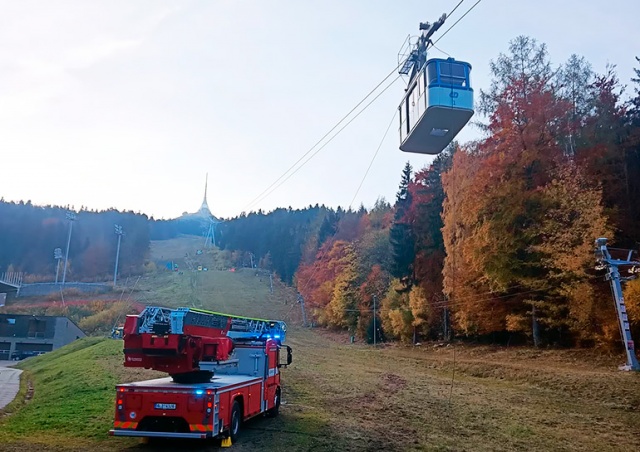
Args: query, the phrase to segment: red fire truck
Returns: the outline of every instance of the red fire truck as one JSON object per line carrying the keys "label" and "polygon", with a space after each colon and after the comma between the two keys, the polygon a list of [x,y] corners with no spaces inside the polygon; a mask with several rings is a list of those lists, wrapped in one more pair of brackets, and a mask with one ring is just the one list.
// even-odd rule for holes
{"label": "red fire truck", "polygon": [[[286,336],[285,322],[234,316],[191,308],[170,309],[158,307],[148,307],[139,315],[127,316],[124,327],[124,351],[126,367],[142,367],[167,372],[169,377],[117,385],[114,427],[109,433],[114,436],[181,438],[222,438],[226,447],[236,440],[243,421],[261,414],[278,415],[281,397],[280,369],[292,363],[292,349],[282,344]],[[286,349],[286,361],[281,363],[280,352]]]}

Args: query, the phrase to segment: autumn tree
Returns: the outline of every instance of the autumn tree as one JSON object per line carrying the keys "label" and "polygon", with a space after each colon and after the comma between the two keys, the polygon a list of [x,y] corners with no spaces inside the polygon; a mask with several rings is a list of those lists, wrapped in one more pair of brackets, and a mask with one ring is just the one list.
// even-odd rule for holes
{"label": "autumn tree", "polygon": [[[382,325],[380,317],[380,312],[381,304],[387,292],[391,282],[391,275],[379,265],[375,264],[371,269],[365,281],[360,285],[359,304],[360,316],[358,322],[358,331],[360,335],[366,339],[369,343],[373,343],[374,334],[378,342],[382,340]],[[374,315],[377,317],[374,326]]]}
{"label": "autumn tree", "polygon": [[[445,225],[444,232],[447,257],[444,273],[445,292],[451,298],[457,328],[468,334],[483,334],[505,330],[531,334],[536,345],[566,325],[560,319],[571,313],[572,297],[584,292],[577,288],[584,280],[585,253],[592,243],[594,234],[606,231],[606,222],[600,205],[601,193],[574,169],[562,145],[562,138],[568,135],[567,121],[573,106],[560,96],[544,47],[531,38],[520,37],[511,42],[509,55],[502,55],[491,65],[494,77],[490,91],[481,95],[483,112],[489,116],[488,137],[476,147],[454,159],[454,165],[444,179],[447,196],[444,213]],[[563,202],[562,196],[572,196]]]}
{"label": "autumn tree", "polygon": [[381,318],[384,331],[387,336],[399,339],[404,342],[411,342],[414,336],[413,317],[410,306],[409,293],[403,283],[397,279],[394,279],[391,284],[381,303]]}
{"label": "autumn tree", "polygon": [[[444,324],[447,316],[446,307],[443,303],[442,271],[445,257],[442,229],[443,225],[442,219],[443,205],[445,196],[442,184],[442,174],[451,167],[453,154],[458,144],[453,142],[443,153],[439,154],[431,164],[416,173],[408,188],[411,194],[411,204],[407,215],[415,238],[414,282],[419,288],[412,292],[412,310],[414,314],[414,319],[420,319],[419,323],[413,323],[416,328],[416,336],[424,336],[428,334],[432,337],[437,337],[439,328],[445,336],[448,325]],[[429,315],[416,314],[418,312],[429,312]],[[418,300],[425,305],[418,306]]]}

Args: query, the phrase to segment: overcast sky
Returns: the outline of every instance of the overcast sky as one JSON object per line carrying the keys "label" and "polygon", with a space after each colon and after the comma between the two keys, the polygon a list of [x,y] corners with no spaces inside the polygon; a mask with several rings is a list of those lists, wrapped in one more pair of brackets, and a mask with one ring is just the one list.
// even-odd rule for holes
{"label": "overcast sky", "polygon": [[[250,208],[302,207],[318,203],[330,206],[348,206],[402,97],[404,84],[398,81],[300,171],[261,203],[249,204],[300,157],[397,65],[397,54],[407,35],[417,35],[419,21],[431,21],[451,10],[458,0],[341,0],[115,1],[1,1],[0,9],[0,198],[102,209],[113,207],[168,218],[200,208],[205,176],[209,172],[209,204],[215,216],[230,217]],[[522,33],[547,44],[552,63],[562,64],[573,52],[586,57],[597,72],[604,72],[607,63],[616,64],[621,81],[629,85],[636,54],[640,56],[640,2],[633,0],[484,0],[437,44],[440,49],[473,65],[472,80],[477,93],[490,85],[489,61],[508,49],[508,41]],[[417,170],[431,158],[399,152],[397,125],[395,121],[353,206],[371,206],[380,195],[393,201],[403,165],[408,159]],[[441,31],[449,28],[476,0],[465,0]],[[459,137],[463,141],[477,137],[479,132],[468,126]],[[430,56],[444,56],[435,49]]]}

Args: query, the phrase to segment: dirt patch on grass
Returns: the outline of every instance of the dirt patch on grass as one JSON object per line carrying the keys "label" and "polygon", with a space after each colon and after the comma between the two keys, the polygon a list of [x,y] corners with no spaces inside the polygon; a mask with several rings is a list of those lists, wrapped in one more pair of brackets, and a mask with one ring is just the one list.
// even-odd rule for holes
{"label": "dirt patch on grass", "polygon": [[396,374],[388,373],[390,374],[383,374],[380,379],[382,383],[381,386],[381,390],[385,391],[391,394],[393,394],[407,387],[407,380]]}

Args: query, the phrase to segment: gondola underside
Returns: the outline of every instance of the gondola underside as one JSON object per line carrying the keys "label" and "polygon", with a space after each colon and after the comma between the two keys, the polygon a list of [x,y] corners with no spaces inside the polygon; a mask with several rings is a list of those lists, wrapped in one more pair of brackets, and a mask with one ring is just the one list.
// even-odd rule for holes
{"label": "gondola underside", "polygon": [[473,110],[440,106],[430,106],[414,127],[400,146],[400,150],[405,152],[435,155],[443,151],[453,139],[467,123],[473,115]]}

